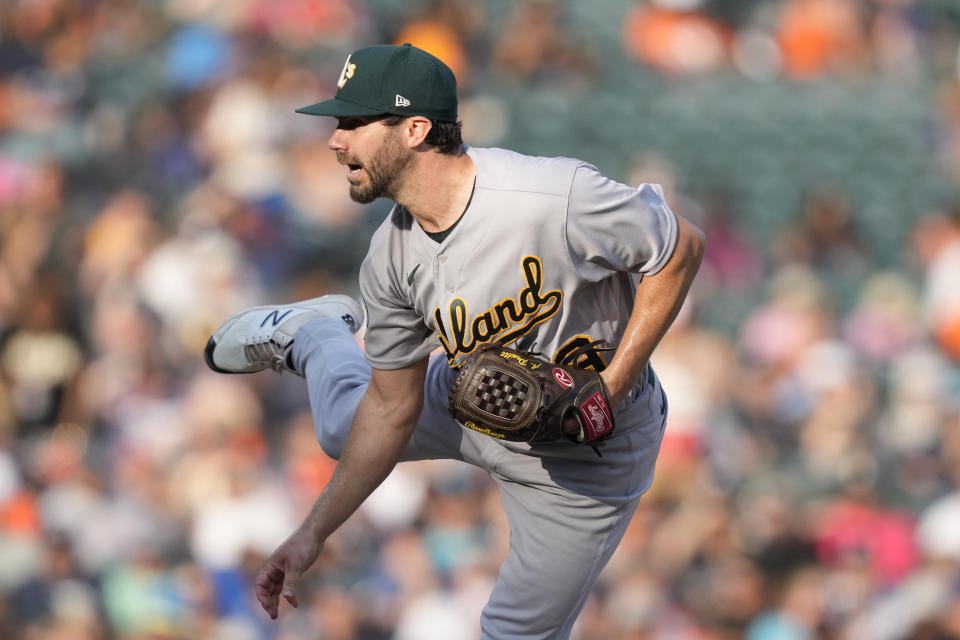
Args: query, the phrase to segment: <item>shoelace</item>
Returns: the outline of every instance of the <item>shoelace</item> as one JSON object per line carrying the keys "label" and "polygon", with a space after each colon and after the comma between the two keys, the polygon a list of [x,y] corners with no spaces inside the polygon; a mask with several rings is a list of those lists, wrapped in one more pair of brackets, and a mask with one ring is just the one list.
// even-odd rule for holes
{"label": "shoelace", "polygon": [[265,365],[280,373],[287,369],[284,355],[286,348],[292,341],[284,345],[279,344],[273,338],[264,342],[258,342],[244,345],[244,352],[246,357],[249,361]]}

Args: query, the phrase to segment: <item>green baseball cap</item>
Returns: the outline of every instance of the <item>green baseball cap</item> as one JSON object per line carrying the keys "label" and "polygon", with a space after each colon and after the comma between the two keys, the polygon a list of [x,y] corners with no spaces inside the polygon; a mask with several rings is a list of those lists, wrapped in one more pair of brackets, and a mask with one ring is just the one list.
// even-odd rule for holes
{"label": "green baseball cap", "polygon": [[339,117],[370,116],[389,114],[404,116],[420,115],[437,120],[456,122],[458,115],[456,79],[451,69],[439,59],[423,50],[406,43],[402,45],[377,45],[359,49],[348,56],[338,81],[338,89],[334,98],[297,109],[296,112],[311,115]]}

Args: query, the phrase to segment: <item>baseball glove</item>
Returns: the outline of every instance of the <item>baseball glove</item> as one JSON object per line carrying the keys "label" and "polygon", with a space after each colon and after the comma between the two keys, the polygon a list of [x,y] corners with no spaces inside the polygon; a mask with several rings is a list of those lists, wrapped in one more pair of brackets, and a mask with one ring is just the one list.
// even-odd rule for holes
{"label": "baseball glove", "polygon": [[550,362],[537,354],[493,344],[483,346],[466,359],[450,391],[449,408],[451,415],[465,426],[496,438],[513,441],[534,442],[568,441],[594,445],[614,434],[614,421],[606,387],[596,371],[581,369],[572,366],[582,349],[560,364]]}

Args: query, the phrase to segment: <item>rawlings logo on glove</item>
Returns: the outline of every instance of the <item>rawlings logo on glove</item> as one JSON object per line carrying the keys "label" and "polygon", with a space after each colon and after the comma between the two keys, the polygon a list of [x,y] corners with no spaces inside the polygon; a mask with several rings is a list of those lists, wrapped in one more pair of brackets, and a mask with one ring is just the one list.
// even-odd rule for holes
{"label": "rawlings logo on glove", "polygon": [[499,439],[527,442],[569,441],[594,445],[613,435],[614,421],[606,388],[598,373],[591,370],[578,369],[567,363],[575,361],[582,351],[578,351],[561,364],[552,363],[532,353],[493,344],[480,348],[466,359],[449,394],[449,413],[467,427]]}

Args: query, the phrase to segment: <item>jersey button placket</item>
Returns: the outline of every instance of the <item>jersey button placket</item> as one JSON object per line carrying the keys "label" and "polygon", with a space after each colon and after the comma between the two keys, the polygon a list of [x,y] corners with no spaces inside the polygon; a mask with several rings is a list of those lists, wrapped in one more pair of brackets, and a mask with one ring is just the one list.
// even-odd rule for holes
{"label": "jersey button placket", "polygon": [[[436,259],[438,266],[444,265],[447,261],[447,256],[441,253]],[[454,285],[447,283],[445,288],[448,293],[454,293],[455,289]]]}

